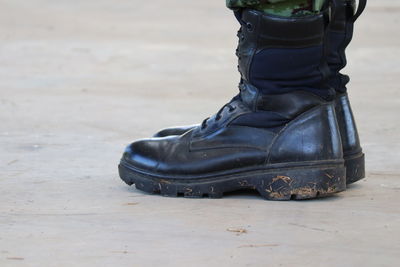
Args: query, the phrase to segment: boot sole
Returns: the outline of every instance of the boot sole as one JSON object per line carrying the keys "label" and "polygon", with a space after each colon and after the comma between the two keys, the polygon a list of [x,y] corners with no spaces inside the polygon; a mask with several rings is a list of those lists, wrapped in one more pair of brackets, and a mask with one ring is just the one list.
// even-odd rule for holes
{"label": "boot sole", "polygon": [[361,152],[355,155],[344,156],[346,171],[346,176],[347,184],[351,184],[365,178],[365,157],[364,153]]}
{"label": "boot sole", "polygon": [[180,178],[174,179],[170,178],[166,179],[160,176],[152,175],[135,169],[122,160],[119,169],[119,173],[122,180],[129,185],[135,185],[138,190],[153,194],[161,194],[162,196],[175,197],[181,196],[189,198],[200,198],[204,197],[215,198],[221,198],[224,193],[245,189],[251,189],[255,190],[263,197],[268,200],[296,200],[311,199],[328,196],[346,190],[346,172],[343,164],[324,165],[316,166],[288,167],[276,169],[247,171],[239,173],[205,178]]}

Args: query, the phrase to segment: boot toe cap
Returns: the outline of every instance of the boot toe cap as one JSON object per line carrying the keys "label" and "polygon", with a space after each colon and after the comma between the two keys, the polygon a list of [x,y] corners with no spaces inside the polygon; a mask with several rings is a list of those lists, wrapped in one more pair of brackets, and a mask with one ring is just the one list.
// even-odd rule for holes
{"label": "boot toe cap", "polygon": [[122,160],[131,167],[144,170],[155,170],[159,163],[159,153],[157,143],[150,139],[146,140],[144,139],[135,142],[127,146],[123,154]]}

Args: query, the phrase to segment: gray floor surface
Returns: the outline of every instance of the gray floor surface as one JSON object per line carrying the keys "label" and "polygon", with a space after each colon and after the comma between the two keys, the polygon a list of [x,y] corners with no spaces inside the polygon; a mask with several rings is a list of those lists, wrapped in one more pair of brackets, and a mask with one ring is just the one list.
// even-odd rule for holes
{"label": "gray floor surface", "polygon": [[117,175],[117,165],[125,145],[135,139],[146,137],[162,127],[199,122],[216,111],[236,93],[238,78],[235,55],[237,23],[222,0],[184,1],[172,0],[132,1],[92,0],[81,1],[61,0],[0,0],[0,266],[400,266],[400,137],[400,94],[399,85],[400,69],[399,0],[370,0],[369,8],[357,24],[355,38],[349,50],[349,65],[346,71],[352,79],[349,89],[367,160],[367,178],[334,197],[310,201],[272,202],[250,193],[231,194],[219,200],[170,198],[145,194],[122,183]]}

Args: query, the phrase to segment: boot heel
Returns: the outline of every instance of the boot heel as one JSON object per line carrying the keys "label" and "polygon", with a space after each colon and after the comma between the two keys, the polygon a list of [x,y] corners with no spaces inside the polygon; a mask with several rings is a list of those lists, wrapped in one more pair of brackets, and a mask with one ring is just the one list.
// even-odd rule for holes
{"label": "boot heel", "polygon": [[275,173],[273,178],[269,175],[262,180],[260,185],[256,189],[262,196],[269,200],[296,200],[309,199],[327,196],[339,192],[346,190],[346,179],[345,174],[346,172],[344,167],[319,167],[321,168],[314,167],[312,168],[306,168],[289,170]]}
{"label": "boot heel", "polygon": [[347,184],[350,184],[358,181],[364,178],[365,178],[365,157],[364,153],[358,153],[360,154],[349,156],[351,157],[344,157],[346,169]]}

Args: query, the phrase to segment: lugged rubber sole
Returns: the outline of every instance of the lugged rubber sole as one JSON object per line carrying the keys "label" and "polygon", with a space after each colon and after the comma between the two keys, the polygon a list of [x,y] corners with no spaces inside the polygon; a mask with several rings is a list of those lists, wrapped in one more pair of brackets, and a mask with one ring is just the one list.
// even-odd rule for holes
{"label": "lugged rubber sole", "polygon": [[346,156],[344,156],[346,171],[346,176],[347,184],[351,184],[365,178],[365,157],[364,153],[361,152],[355,155]]}
{"label": "lugged rubber sole", "polygon": [[327,165],[321,166],[299,167],[265,170],[248,171],[240,173],[227,175],[222,175],[211,178],[193,179],[188,178],[170,179],[165,179],[136,170],[121,160],[119,167],[119,173],[122,180],[129,185],[135,184],[136,188],[149,193],[172,197],[180,196],[194,198],[208,197],[211,198],[221,198],[224,193],[245,189],[254,189],[262,196],[268,200],[295,200],[310,199],[327,196],[346,190],[346,173],[344,165]]}

